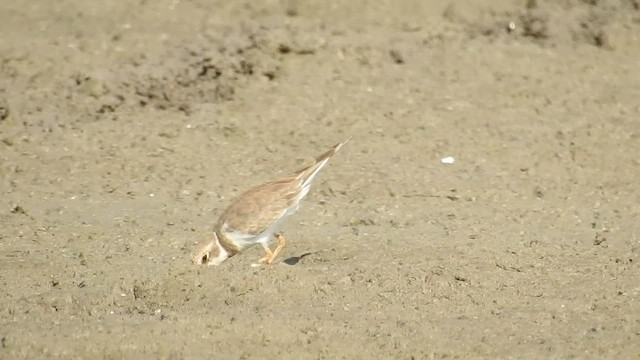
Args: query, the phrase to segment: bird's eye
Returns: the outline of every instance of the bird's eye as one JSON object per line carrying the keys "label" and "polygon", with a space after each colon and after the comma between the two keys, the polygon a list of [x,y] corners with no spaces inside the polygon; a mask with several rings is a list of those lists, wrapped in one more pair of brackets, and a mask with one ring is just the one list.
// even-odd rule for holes
{"label": "bird's eye", "polygon": [[209,258],[209,254],[204,254],[202,257],[202,263],[207,263]]}

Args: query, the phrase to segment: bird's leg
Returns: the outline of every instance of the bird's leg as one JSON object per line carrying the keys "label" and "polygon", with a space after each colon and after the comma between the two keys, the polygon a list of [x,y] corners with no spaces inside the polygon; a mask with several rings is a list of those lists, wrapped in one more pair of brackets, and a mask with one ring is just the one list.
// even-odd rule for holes
{"label": "bird's leg", "polygon": [[267,261],[267,264],[272,264],[275,259],[280,252],[285,247],[286,241],[285,237],[280,233],[279,233],[274,236],[278,239],[278,245],[274,251],[273,252],[271,256]]}
{"label": "bird's leg", "polygon": [[267,255],[262,258],[258,261],[259,263],[268,262],[269,264],[269,260],[273,257],[273,253],[267,244],[263,243],[262,244],[262,245]]}

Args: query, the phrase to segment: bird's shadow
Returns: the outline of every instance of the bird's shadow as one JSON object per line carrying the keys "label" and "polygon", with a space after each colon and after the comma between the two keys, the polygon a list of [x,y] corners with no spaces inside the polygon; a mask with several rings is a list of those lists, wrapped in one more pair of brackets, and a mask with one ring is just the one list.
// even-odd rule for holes
{"label": "bird's shadow", "polygon": [[290,257],[282,261],[286,264],[292,266],[298,264],[299,261],[308,256],[311,255],[315,254],[316,253],[308,252],[307,253],[303,253],[302,255]]}

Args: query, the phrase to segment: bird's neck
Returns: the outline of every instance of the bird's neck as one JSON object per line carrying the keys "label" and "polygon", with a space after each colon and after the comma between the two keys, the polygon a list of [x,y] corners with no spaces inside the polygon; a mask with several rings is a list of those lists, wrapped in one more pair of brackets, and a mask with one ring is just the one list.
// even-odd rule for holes
{"label": "bird's neck", "polygon": [[225,248],[220,242],[216,236],[214,239],[214,247],[215,245],[217,251],[213,251],[213,253],[217,253],[216,257],[211,258],[210,263],[213,265],[218,265],[220,264],[227,259],[232,256]]}
{"label": "bird's neck", "polygon": [[216,239],[216,243],[220,246],[221,250],[225,250],[229,257],[233,256],[240,252],[241,248],[229,238],[228,238],[224,232],[217,229],[214,234]]}

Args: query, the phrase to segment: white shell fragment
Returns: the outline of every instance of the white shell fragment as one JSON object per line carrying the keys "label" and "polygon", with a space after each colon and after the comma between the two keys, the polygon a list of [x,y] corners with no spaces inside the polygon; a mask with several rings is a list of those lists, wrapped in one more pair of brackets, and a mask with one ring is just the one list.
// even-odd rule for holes
{"label": "white shell fragment", "polygon": [[441,161],[444,164],[453,164],[455,161],[454,157],[449,156],[449,157],[442,158]]}

